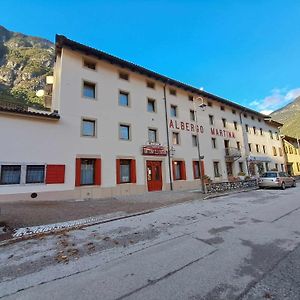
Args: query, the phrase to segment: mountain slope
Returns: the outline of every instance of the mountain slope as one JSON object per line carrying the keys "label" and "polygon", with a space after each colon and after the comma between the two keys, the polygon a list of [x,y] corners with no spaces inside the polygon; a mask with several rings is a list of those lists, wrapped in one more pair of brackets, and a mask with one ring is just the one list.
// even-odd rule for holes
{"label": "mountain slope", "polygon": [[22,103],[31,105],[35,103],[43,105],[43,99],[36,96],[36,91],[42,89],[45,84],[45,77],[53,73],[54,55],[54,44],[45,39],[29,36],[19,33],[12,32],[0,25],[0,98],[5,100],[21,102]]}
{"label": "mountain slope", "polygon": [[284,124],[281,131],[283,134],[295,137],[299,137],[300,139],[300,97],[297,97],[295,100],[282,108],[272,113],[271,116],[273,119]]}

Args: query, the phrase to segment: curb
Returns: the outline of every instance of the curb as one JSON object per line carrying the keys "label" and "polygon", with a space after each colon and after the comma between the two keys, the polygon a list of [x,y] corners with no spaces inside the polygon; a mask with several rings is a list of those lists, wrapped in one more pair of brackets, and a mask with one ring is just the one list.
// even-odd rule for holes
{"label": "curb", "polygon": [[[164,205],[160,207],[152,210],[147,210],[136,213],[105,219],[101,218],[101,216],[81,219],[51,224],[41,225],[23,228],[19,228],[12,233],[12,238],[4,240],[0,242],[0,247],[3,246],[20,241],[29,239],[43,235],[50,235],[56,233],[78,229],[91,226],[120,220],[151,213],[158,209],[169,207],[171,205]],[[187,201],[203,200],[207,200],[224,196],[246,192],[259,189],[256,186],[255,188],[239,190],[240,191],[233,191],[224,193],[214,194],[209,195],[201,199],[194,199],[192,198]],[[173,205],[181,204],[183,203],[173,203]]]}
{"label": "curb", "polygon": [[117,217],[105,219],[101,219],[101,217],[94,217],[76,220],[51,224],[22,228],[17,229],[12,235],[13,237],[4,241],[0,242],[0,247],[9,244],[23,240],[29,239],[43,235],[50,235],[56,233],[77,229],[110,222],[129,218],[132,217],[148,214],[153,212],[153,210],[142,211],[137,213],[125,215]]}

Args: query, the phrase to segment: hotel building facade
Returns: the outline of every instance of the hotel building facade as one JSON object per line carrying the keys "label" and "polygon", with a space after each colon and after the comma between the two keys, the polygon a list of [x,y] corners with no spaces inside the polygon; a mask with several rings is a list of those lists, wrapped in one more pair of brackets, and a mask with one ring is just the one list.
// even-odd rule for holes
{"label": "hotel building facade", "polygon": [[286,165],[282,143],[279,133],[280,123],[276,123],[266,116],[243,106],[161,75],[134,64],[70,40],[63,36],[56,36],[56,53],[51,100],[48,104],[52,108],[50,112],[25,111],[12,107],[0,107],[1,146],[0,151],[0,200],[10,199],[23,200],[34,198],[41,200],[83,198],[99,198],[142,193],[149,191],[165,190],[194,189],[201,188],[200,171],[214,182],[233,180],[239,175],[257,176],[261,172],[272,169],[285,170]]}

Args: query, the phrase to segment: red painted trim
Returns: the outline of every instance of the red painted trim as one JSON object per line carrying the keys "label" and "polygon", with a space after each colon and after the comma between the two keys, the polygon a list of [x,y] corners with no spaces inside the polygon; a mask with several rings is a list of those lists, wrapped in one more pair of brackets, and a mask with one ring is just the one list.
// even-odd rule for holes
{"label": "red painted trim", "polygon": [[101,185],[101,159],[95,159],[95,185]]}
{"label": "red painted trim", "polygon": [[80,186],[81,184],[81,160],[80,158],[76,158],[76,162],[75,175],[75,186]]}
{"label": "red painted trim", "polygon": [[201,172],[202,178],[205,174],[205,167],[204,162],[205,161],[201,160]]}
{"label": "red painted trim", "polygon": [[119,184],[121,183],[120,172],[120,159],[116,159],[116,183]]}
{"label": "red painted trim", "polygon": [[176,180],[176,172],[175,165],[175,161],[172,161],[172,170],[173,180]]}
{"label": "red painted trim", "polygon": [[46,170],[46,181],[45,179],[46,184],[63,184],[65,181],[65,165],[47,165]]}
{"label": "red painted trim", "polygon": [[132,158],[130,167],[131,171],[130,169],[131,173],[131,183],[136,183],[136,160],[133,159]]}

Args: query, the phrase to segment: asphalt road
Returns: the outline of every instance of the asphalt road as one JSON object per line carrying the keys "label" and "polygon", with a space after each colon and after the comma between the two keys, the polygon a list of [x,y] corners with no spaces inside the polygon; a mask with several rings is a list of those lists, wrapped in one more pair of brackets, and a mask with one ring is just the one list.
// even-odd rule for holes
{"label": "asphalt road", "polygon": [[237,194],[204,201],[195,201],[161,209],[146,215],[89,227],[84,229],[3,246],[0,250],[0,299],[73,299],[208,299],[250,300],[255,299],[300,299],[300,187],[284,190],[260,190]]}

